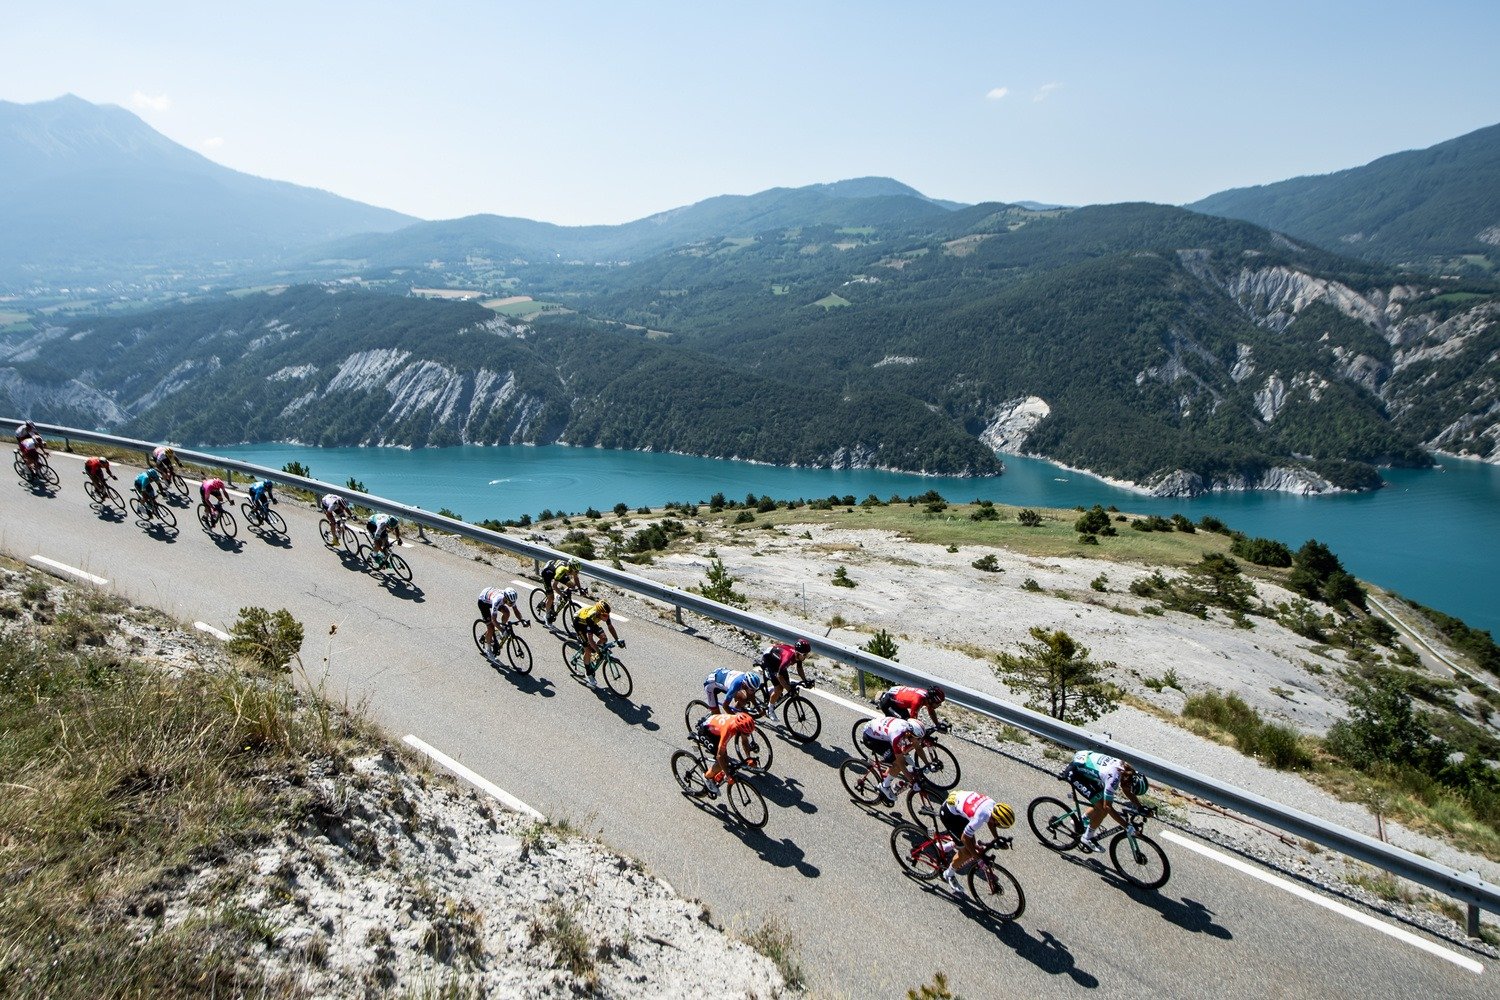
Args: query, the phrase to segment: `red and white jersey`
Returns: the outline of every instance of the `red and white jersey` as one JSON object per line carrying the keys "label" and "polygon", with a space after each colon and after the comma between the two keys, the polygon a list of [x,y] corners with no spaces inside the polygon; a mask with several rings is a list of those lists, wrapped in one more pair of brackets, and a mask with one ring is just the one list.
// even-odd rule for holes
{"label": "red and white jersey", "polygon": [[996,804],[994,799],[981,793],[961,790],[953,790],[946,799],[943,809],[950,814],[962,816],[968,820],[964,830],[965,835],[975,837],[988,824]]}
{"label": "red and white jersey", "polygon": [[915,738],[916,729],[911,721],[892,717],[885,717],[867,724],[864,730],[865,735],[871,739],[889,743],[894,747],[909,742]]}

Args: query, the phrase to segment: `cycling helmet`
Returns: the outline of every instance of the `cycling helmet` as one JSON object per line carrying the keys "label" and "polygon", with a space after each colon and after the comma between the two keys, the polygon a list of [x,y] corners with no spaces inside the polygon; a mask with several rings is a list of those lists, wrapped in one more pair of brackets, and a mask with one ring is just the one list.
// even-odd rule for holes
{"label": "cycling helmet", "polygon": [[600,601],[598,606],[601,612],[608,615],[611,611],[611,607],[607,601]]}
{"label": "cycling helmet", "polygon": [[991,819],[996,822],[999,827],[1003,829],[1011,827],[1015,821],[1015,814],[1013,810],[1007,803],[997,802],[991,813]]}
{"label": "cycling helmet", "polygon": [[173,448],[169,446],[164,448],[163,456],[169,459],[175,457],[175,452]]}
{"label": "cycling helmet", "polygon": [[930,705],[935,706],[943,703],[946,698],[946,693],[943,687],[934,685],[928,689],[928,701]]}
{"label": "cycling helmet", "polygon": [[908,732],[914,739],[919,740],[923,739],[927,734],[927,727],[915,720],[911,720],[908,724]]}
{"label": "cycling helmet", "polygon": [[811,650],[810,642],[804,638],[800,638],[795,641],[794,648],[799,654],[807,655]]}
{"label": "cycling helmet", "polygon": [[749,672],[747,682],[752,689],[759,690],[763,684],[763,679],[759,673]]}
{"label": "cycling helmet", "polygon": [[1138,772],[1134,772],[1130,777],[1130,788],[1137,797],[1145,794],[1149,789],[1149,783],[1146,777]]}
{"label": "cycling helmet", "polygon": [[570,558],[567,562],[567,567],[576,572],[581,568],[581,563],[579,559],[575,557],[576,558]]}
{"label": "cycling helmet", "polygon": [[516,590],[512,588],[508,588],[503,591],[502,596],[506,602],[515,605],[518,600],[518,595]]}

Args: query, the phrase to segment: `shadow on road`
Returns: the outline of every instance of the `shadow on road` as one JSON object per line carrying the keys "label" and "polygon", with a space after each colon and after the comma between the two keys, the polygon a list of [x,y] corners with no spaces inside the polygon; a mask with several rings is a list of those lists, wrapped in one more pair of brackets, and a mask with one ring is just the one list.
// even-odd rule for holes
{"label": "shadow on road", "polygon": [[274,532],[255,529],[250,529],[262,542],[268,545],[283,549],[292,549],[291,537]]}
{"label": "shadow on road", "polygon": [[122,523],[125,519],[125,511],[116,508],[109,504],[98,504],[96,503],[91,505],[95,511],[100,520],[112,523]]}
{"label": "shadow on road", "polygon": [[243,550],[243,543],[233,537],[214,532],[206,532],[215,546],[222,551],[238,554]]}
{"label": "shadow on road", "polygon": [[413,583],[406,582],[386,574],[381,580],[381,586],[394,597],[416,603],[425,603],[425,593],[422,588]]}
{"label": "shadow on road", "polygon": [[[794,869],[804,877],[815,878],[821,876],[821,870],[807,861],[804,851],[787,837],[777,840],[766,835],[764,831],[747,827],[731,819],[725,827],[758,855],[760,859],[777,867]],[[773,814],[771,822],[776,822]]]}
{"label": "shadow on road", "polygon": [[146,534],[156,540],[172,544],[178,540],[179,528],[169,528],[156,521],[145,522],[137,520],[137,524],[141,526]]}
{"label": "shadow on road", "polygon": [[536,694],[546,698],[556,697],[555,687],[550,679],[537,677],[532,674],[522,673],[509,668],[493,658],[486,656],[485,659],[496,673],[508,681],[519,691],[524,694]]}
{"label": "shadow on road", "polygon": [[788,747],[799,750],[818,762],[828,767],[836,769],[849,755],[847,751],[832,745],[826,745],[817,741],[802,742],[788,737],[783,730],[773,730]]}
{"label": "shadow on road", "polygon": [[1107,880],[1123,889],[1138,903],[1156,910],[1163,918],[1192,933],[1202,933],[1221,940],[1233,940],[1233,934],[1225,927],[1214,922],[1214,913],[1201,903],[1185,897],[1179,900],[1167,896],[1159,890],[1144,890],[1136,888],[1109,871]]}
{"label": "shadow on road", "polygon": [[591,689],[610,711],[628,725],[637,726],[649,732],[659,731],[661,727],[653,718],[654,713],[652,707],[643,703],[637,704],[620,697],[605,689]]}
{"label": "shadow on road", "polygon": [[818,812],[818,806],[805,797],[802,783],[794,778],[769,775],[763,775],[763,779],[756,784],[768,801],[783,808],[794,808],[805,815]]}

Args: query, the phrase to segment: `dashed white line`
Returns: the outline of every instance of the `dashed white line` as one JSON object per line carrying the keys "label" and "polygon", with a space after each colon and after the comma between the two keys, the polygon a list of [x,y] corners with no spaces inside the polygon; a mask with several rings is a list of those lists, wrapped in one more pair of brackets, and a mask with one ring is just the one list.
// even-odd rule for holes
{"label": "dashed white line", "polygon": [[30,561],[50,568],[56,571],[90,582],[99,586],[105,586],[109,585],[109,580],[40,555],[33,555]]}
{"label": "dashed white line", "polygon": [[194,628],[209,634],[222,641],[228,642],[232,637],[227,633],[202,621],[194,621]]}
{"label": "dashed white line", "polygon": [[1296,896],[1302,898],[1459,966],[1476,974],[1482,974],[1485,968],[1481,963],[1437,944],[1427,939],[1397,927],[1265,871],[1240,859],[1222,853],[1168,830],[1162,830],[1160,836],[1165,839]]}
{"label": "dashed white line", "polygon": [[545,822],[545,816],[540,812],[516,797],[507,792],[472,770],[432,747],[411,733],[404,737],[405,743],[447,768],[471,784],[494,797],[510,810],[530,817],[540,822]]}

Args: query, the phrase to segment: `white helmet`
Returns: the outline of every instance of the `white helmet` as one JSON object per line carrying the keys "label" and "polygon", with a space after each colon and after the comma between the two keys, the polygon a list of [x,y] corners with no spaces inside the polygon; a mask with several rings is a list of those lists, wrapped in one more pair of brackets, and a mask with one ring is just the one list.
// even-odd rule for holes
{"label": "white helmet", "polygon": [[518,597],[517,591],[513,588],[508,588],[503,591],[502,596],[505,601],[506,602],[513,605],[517,603]]}
{"label": "white helmet", "polygon": [[914,739],[919,740],[923,739],[927,733],[927,729],[922,723],[915,720],[908,720],[908,732]]}

